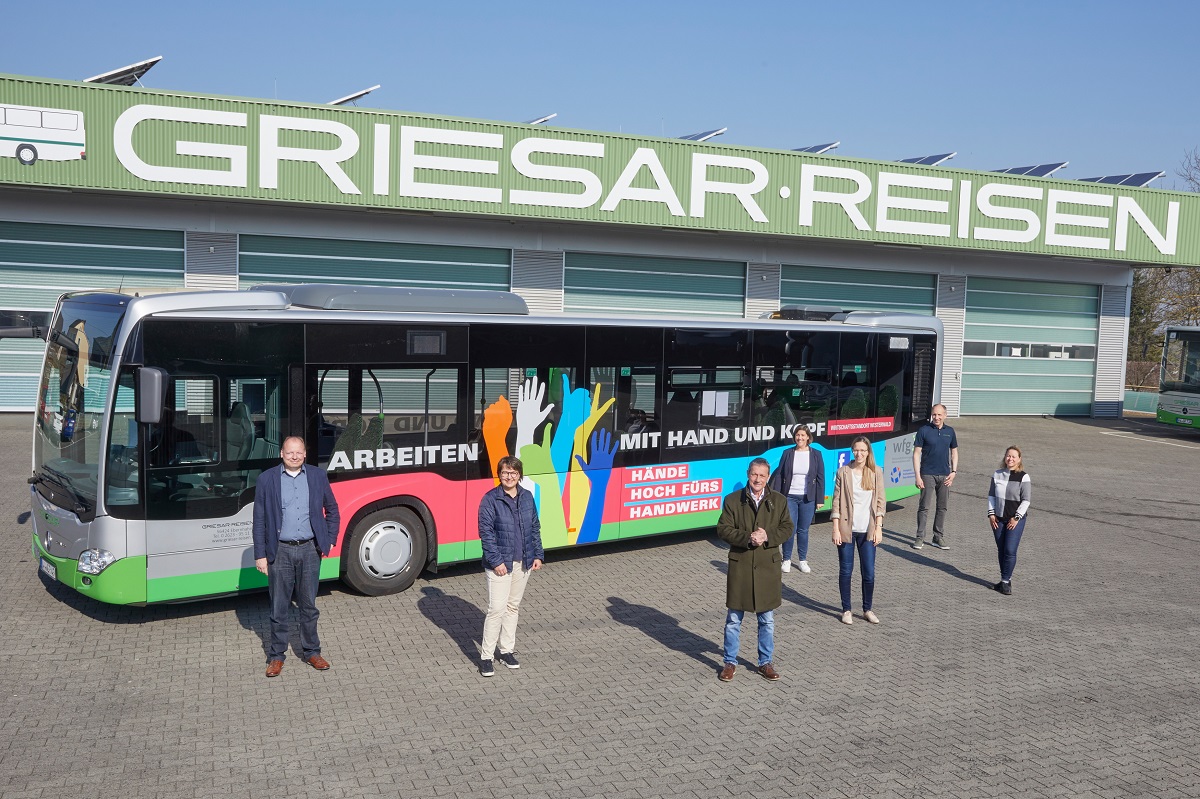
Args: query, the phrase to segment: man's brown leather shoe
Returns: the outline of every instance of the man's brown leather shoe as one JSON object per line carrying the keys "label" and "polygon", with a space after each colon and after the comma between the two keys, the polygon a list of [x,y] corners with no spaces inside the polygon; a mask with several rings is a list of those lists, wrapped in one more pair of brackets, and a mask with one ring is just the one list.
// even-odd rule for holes
{"label": "man's brown leather shoe", "polygon": [[733,679],[736,669],[735,664],[725,663],[719,675],[719,679],[722,681],[730,681]]}
{"label": "man's brown leather shoe", "polygon": [[273,660],[268,663],[265,674],[267,678],[271,678],[279,676],[282,670],[284,663],[282,660]]}
{"label": "man's brown leather shoe", "polygon": [[759,673],[766,679],[770,681],[775,681],[780,679],[781,675],[775,668],[772,663],[769,662],[758,667]]}
{"label": "man's brown leather shoe", "polygon": [[320,670],[328,670],[331,664],[319,655],[313,655],[305,661],[307,663],[315,669]]}

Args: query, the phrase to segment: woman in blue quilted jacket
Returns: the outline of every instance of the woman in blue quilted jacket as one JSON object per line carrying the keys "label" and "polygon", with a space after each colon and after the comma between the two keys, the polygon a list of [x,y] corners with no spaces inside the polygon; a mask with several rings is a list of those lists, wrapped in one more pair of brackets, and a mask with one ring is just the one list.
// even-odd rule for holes
{"label": "woman in blue quilted jacket", "polygon": [[499,644],[499,658],[506,667],[515,669],[520,667],[515,650],[515,635],[519,608],[530,573],[543,567],[544,554],[540,531],[540,522],[532,493],[519,485],[523,475],[523,463],[513,455],[499,459],[497,467],[500,484],[487,492],[479,502],[478,525],[483,554],[482,558],[488,585],[488,607],[483,630],[480,667],[480,675],[487,677],[494,676],[494,658]]}

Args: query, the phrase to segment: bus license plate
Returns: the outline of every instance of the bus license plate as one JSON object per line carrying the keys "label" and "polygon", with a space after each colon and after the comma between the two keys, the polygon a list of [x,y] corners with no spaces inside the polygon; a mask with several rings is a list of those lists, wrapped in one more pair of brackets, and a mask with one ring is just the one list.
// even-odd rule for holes
{"label": "bus license plate", "polygon": [[50,580],[57,580],[56,571],[56,566],[44,558],[39,558],[39,568],[42,573],[46,575]]}

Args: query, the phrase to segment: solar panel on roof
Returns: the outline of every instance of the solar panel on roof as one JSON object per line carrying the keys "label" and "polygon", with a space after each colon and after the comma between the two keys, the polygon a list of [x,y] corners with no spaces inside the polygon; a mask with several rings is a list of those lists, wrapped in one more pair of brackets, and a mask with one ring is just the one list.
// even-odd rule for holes
{"label": "solar panel on roof", "polygon": [[365,89],[360,90],[345,96],[331,101],[326,104],[336,106],[350,104],[356,104],[356,101],[377,89],[381,88],[381,85],[377,84]]}
{"label": "solar panel on roof", "polygon": [[1000,173],[1018,175],[1036,177],[1047,177],[1068,165],[1070,162],[1055,162],[1052,163],[995,170],[993,172]]}
{"label": "solar panel on roof", "polygon": [[132,86],[156,64],[162,60],[162,55],[84,79],[85,82],[114,85]]}
{"label": "solar panel on roof", "polygon": [[815,154],[822,154],[835,149],[840,146],[840,141],[836,141],[830,143],[814,145],[800,148],[796,148],[792,151],[797,152]]}
{"label": "solar panel on roof", "polygon": [[700,132],[679,137],[679,139],[684,140],[701,142],[706,141],[727,132],[728,128],[723,126],[723,128]]}
{"label": "solar panel on roof", "polygon": [[1089,182],[1140,187],[1144,187],[1153,181],[1164,176],[1165,171],[1147,172],[1078,179],[1083,182]]}
{"label": "solar panel on roof", "polygon": [[898,163],[909,163],[919,165],[937,166],[951,159],[958,154],[955,152],[941,154],[907,159],[901,159]]}

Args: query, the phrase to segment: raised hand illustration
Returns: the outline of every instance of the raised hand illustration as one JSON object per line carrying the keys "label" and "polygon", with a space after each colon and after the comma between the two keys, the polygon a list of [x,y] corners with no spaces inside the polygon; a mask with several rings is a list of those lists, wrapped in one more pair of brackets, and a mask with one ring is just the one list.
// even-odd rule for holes
{"label": "raised hand illustration", "polygon": [[546,548],[568,544],[567,526],[562,501],[562,487],[551,458],[551,440],[554,424],[547,424],[543,433],[541,444],[528,443],[519,449],[518,456],[523,462],[526,478],[536,485],[539,498],[538,506],[541,525],[542,541]]}
{"label": "raised hand illustration", "polygon": [[[598,382],[594,387],[590,402],[590,411],[582,423],[576,430],[573,441],[573,453],[584,461],[588,460],[586,443],[596,425],[616,400],[614,396],[601,405],[600,400],[602,384]],[[588,503],[589,485],[580,475],[580,465],[573,459],[570,464],[571,472],[568,479],[570,528],[577,529],[583,518],[585,509]]]}
{"label": "raised hand illustration", "polygon": [[[546,386],[535,377],[531,377],[522,383],[518,390],[518,401],[516,409],[517,434],[514,448],[519,454],[525,446],[533,443],[536,429],[549,415],[553,408],[553,403],[542,407],[545,396]],[[523,460],[525,456],[517,454]]]}
{"label": "raised hand illustration", "polygon": [[506,438],[513,421],[513,413],[510,403],[504,396],[500,396],[497,400],[485,408],[483,415],[482,429],[485,446],[487,452],[494,484],[499,484],[497,464],[499,460],[509,454],[507,449]]}
{"label": "raised hand illustration", "polygon": [[572,467],[572,453],[586,455],[585,444],[588,436],[599,420],[615,401],[613,397],[601,406],[599,399],[601,383],[596,384],[595,390],[592,394],[582,387],[570,392],[570,377],[564,373],[562,377],[564,395],[563,410],[552,446],[552,457],[557,468],[565,472]]}
{"label": "raised hand illustration", "polygon": [[[598,540],[611,470],[615,454],[619,448],[619,443],[607,429],[600,429],[591,435],[591,456],[586,462],[580,455],[575,455],[575,462],[588,478],[590,485],[582,521],[577,527],[573,522],[571,527],[576,527],[577,532],[573,537],[572,543],[590,543]],[[573,492],[571,509],[573,518],[576,510]],[[573,475],[572,492],[576,482],[583,482]]]}

